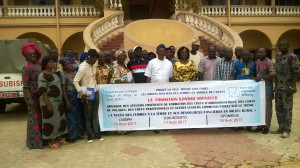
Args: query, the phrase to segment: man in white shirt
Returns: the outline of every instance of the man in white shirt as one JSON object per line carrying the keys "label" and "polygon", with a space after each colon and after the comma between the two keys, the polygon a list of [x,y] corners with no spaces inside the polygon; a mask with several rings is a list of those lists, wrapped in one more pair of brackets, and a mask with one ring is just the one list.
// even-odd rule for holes
{"label": "man in white shirt", "polygon": [[189,60],[194,61],[195,65],[196,65],[196,69],[198,69],[198,65],[199,65],[201,59],[204,57],[202,53],[200,51],[199,53],[200,42],[198,38],[194,38],[196,39],[193,39],[192,46],[192,50],[191,48]]}
{"label": "man in white shirt", "polygon": [[172,71],[173,67],[171,62],[167,59],[165,59],[165,45],[161,44],[157,47],[157,51],[158,57],[150,61],[147,67],[145,72],[145,76],[147,76],[147,78],[146,82],[149,83],[159,83],[172,81]]}
{"label": "man in white shirt", "polygon": [[[99,98],[99,94],[95,74],[96,76],[97,59],[98,57],[97,52],[95,49],[91,49],[88,51],[88,55],[86,59],[86,60],[79,65],[79,69],[74,78],[74,79],[73,83],[83,102],[84,109],[85,125],[88,136],[88,142],[93,142],[93,138],[101,140],[101,141],[104,140],[101,136],[100,128],[99,123],[98,114]],[[89,99],[87,95],[82,91],[82,87],[84,87],[93,88],[95,92],[94,96],[94,100]],[[93,123],[94,138],[93,135],[91,125],[91,119]]]}
{"label": "man in white shirt", "polygon": [[[159,83],[168,82],[172,81],[172,72],[173,66],[171,62],[167,59],[165,59],[165,45],[161,44],[157,47],[157,53],[158,57],[154,59],[153,59],[149,62],[144,75],[148,77],[147,78],[146,82],[149,83]],[[159,130],[154,130],[154,133],[157,134],[159,133]]]}

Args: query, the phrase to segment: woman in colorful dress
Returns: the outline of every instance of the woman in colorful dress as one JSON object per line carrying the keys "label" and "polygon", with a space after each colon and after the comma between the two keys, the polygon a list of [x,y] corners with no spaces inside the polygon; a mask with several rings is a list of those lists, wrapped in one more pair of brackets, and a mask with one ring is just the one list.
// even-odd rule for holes
{"label": "woman in colorful dress", "polygon": [[65,104],[66,108],[66,115],[68,130],[66,137],[67,142],[73,143],[77,139],[82,137],[84,133],[84,127],[83,108],[80,99],[77,98],[77,92],[73,84],[73,81],[75,76],[75,72],[72,71],[72,62],[71,58],[66,57],[62,57],[59,61],[63,68],[63,72],[62,72],[60,77],[62,86],[62,90]]}
{"label": "woman in colorful dress", "polygon": [[126,52],[123,50],[118,50],[115,55],[117,59],[117,60],[111,67],[109,74],[109,80],[108,80],[110,84],[121,83],[132,83],[132,75],[130,71],[126,66],[125,63],[124,63],[127,56],[126,57]]}
{"label": "woman in colorful dress", "polygon": [[182,47],[178,50],[177,55],[177,56],[179,60],[176,62],[175,63],[173,67],[173,82],[180,82],[195,81],[197,76],[197,71],[195,63],[193,61],[189,60],[190,53],[188,48],[184,47]]}
{"label": "woman in colorful dress", "polygon": [[42,139],[42,119],[40,105],[39,100],[40,94],[38,90],[38,76],[41,71],[41,66],[39,60],[41,57],[41,53],[39,49],[36,44],[32,43],[22,45],[22,54],[26,59],[27,63],[24,66],[22,70],[22,77],[24,94],[24,98],[27,105],[28,113],[27,129],[27,133],[26,146],[31,149],[39,149],[43,148]]}
{"label": "woman in colorful dress", "polygon": [[55,61],[54,57],[50,56],[45,56],[42,60],[42,71],[39,75],[38,80],[38,87],[41,94],[40,101],[42,116],[43,135],[43,139],[48,139],[49,145],[51,148],[56,149],[63,145],[68,143],[64,140],[59,137],[67,132],[67,123],[65,115],[65,110],[62,99],[62,95],[61,82],[58,76],[54,73],[55,67]]}

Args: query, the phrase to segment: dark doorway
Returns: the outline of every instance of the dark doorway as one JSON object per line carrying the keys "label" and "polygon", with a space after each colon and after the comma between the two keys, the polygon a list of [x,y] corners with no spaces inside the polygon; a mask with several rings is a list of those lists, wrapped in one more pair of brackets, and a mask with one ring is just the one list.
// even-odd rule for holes
{"label": "dark doorway", "polygon": [[145,19],[149,19],[149,5],[130,5],[130,19],[133,20]]}
{"label": "dark doorway", "polygon": [[300,48],[297,49],[294,49],[294,52],[297,56],[300,61]]}

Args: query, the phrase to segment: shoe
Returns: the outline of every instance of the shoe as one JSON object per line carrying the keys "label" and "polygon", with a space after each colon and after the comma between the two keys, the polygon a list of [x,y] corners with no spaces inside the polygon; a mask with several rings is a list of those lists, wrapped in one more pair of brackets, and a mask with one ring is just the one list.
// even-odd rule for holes
{"label": "shoe", "polygon": [[234,131],[239,131],[245,129],[242,127],[236,127],[235,126]]}
{"label": "shoe", "polygon": [[269,132],[269,128],[265,128],[262,130],[262,134],[268,134]]}
{"label": "shoe", "polygon": [[252,131],[256,133],[262,131],[264,130],[262,128],[258,126],[255,130]]}
{"label": "shoe", "polygon": [[246,126],[246,130],[249,132],[253,132],[252,128],[250,127],[252,126],[248,126],[247,128]]}
{"label": "shoe", "polygon": [[104,140],[100,135],[96,135],[92,138],[97,139],[101,141],[105,141]]}
{"label": "shoe", "polygon": [[92,143],[93,141],[93,140],[92,136],[88,136],[88,140],[87,141],[88,143]]}
{"label": "shoe", "polygon": [[66,139],[66,142],[71,143],[75,143],[77,141],[74,139]]}
{"label": "shoe", "polygon": [[271,134],[282,134],[283,132],[279,127],[277,130],[273,131],[271,131]]}
{"label": "shoe", "polygon": [[159,130],[155,130],[153,131],[155,134],[159,134]]}
{"label": "shoe", "polygon": [[284,132],[281,134],[281,138],[288,138],[289,136],[290,135],[286,132]]}

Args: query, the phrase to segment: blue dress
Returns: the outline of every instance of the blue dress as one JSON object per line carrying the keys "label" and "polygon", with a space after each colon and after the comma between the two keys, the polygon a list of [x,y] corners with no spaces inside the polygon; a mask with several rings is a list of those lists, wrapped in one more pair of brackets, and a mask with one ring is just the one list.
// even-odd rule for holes
{"label": "blue dress", "polygon": [[60,77],[61,77],[61,81],[63,85],[66,85],[66,90],[67,98],[72,107],[71,111],[66,110],[66,114],[67,124],[68,128],[67,139],[74,140],[78,138],[78,137],[82,137],[84,133],[84,127],[83,108],[80,99],[77,98],[77,92],[73,84],[74,76],[69,76],[67,75],[63,72]]}

